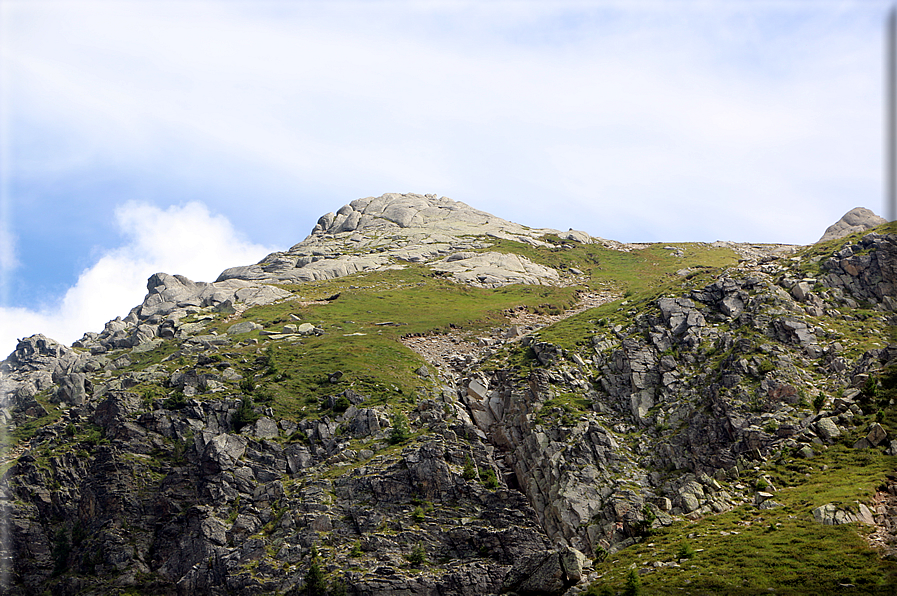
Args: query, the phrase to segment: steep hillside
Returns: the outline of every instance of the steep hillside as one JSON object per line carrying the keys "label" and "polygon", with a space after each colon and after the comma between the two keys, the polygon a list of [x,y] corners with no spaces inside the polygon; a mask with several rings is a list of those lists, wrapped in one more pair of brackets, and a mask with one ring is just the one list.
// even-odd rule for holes
{"label": "steep hillside", "polygon": [[726,243],[622,244],[575,231],[533,230],[435,195],[386,195],[359,200],[321,218],[307,239],[254,265],[233,267],[209,284],[159,272],[149,279],[143,304],[68,347],[39,334],[22,340],[2,366],[0,402],[8,427],[1,497],[5,594],[488,594],[665,593],[894,594],[897,586],[897,314],[897,225],[887,224],[807,247]]}

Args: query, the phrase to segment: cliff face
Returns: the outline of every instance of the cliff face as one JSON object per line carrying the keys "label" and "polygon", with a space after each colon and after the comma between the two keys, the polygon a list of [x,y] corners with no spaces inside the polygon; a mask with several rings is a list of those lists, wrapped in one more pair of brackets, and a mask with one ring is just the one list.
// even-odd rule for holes
{"label": "cliff face", "polygon": [[[897,488],[881,471],[896,462],[894,388],[897,342],[890,335],[897,307],[897,235],[892,225],[806,248],[745,245],[623,245],[572,231],[532,230],[435,196],[387,195],[358,201],[320,219],[308,239],[255,265],[227,269],[213,284],[160,273],[149,278],[147,298],[125,317],[67,347],[40,335],[25,338],[2,366],[2,411],[10,430],[0,503],[6,527],[2,548],[7,594],[103,594],[116,593],[247,594],[302,593],[403,594],[575,593],[592,581],[617,588],[620,557],[650,536],[679,536],[683,525],[741,512],[829,524],[857,521],[874,525],[874,538],[887,555],[897,533],[890,496]],[[875,496],[849,506],[850,479],[834,501],[800,501],[800,487],[830,476],[850,457],[874,485]],[[867,572],[891,582],[895,570],[881,557]],[[660,560],[643,572],[676,574],[681,565]]]}

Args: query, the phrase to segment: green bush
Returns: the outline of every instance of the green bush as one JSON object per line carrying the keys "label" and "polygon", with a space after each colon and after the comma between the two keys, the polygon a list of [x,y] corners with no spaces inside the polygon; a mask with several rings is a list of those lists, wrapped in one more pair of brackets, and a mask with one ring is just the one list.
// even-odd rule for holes
{"label": "green bush", "polygon": [[422,544],[419,541],[412,549],[411,554],[407,558],[410,563],[414,566],[419,566],[424,564],[427,562],[426,551]]}
{"label": "green bush", "polygon": [[495,489],[499,487],[499,483],[496,476],[495,472],[491,468],[487,468],[480,472],[480,478],[484,486],[490,489]]}
{"label": "green bush", "polygon": [[361,542],[355,541],[352,547],[349,552],[349,556],[355,558],[362,556]]}
{"label": "green bush", "polygon": [[861,396],[864,401],[871,402],[876,398],[879,389],[878,384],[878,380],[874,377],[868,377],[861,389]]}
{"label": "green bush", "polygon": [[328,587],[324,577],[324,573],[320,565],[318,553],[316,547],[312,546],[311,553],[311,564],[305,576],[304,581],[305,586],[304,593],[307,596],[328,596]]}
{"label": "green bush", "polygon": [[336,399],[332,408],[334,412],[341,413],[346,411],[351,405],[351,403],[346,396],[341,396]]}
{"label": "green bush", "polygon": [[646,503],[642,509],[642,519],[636,522],[633,527],[634,530],[637,535],[646,537],[651,535],[652,533],[651,527],[656,519],[656,515],[653,510]]}
{"label": "green bush", "polygon": [[407,416],[401,412],[396,412],[391,418],[391,422],[392,426],[389,437],[389,443],[394,445],[403,443],[412,437],[409,422]]}
{"label": "green bush", "polygon": [[638,573],[633,568],[628,574],[625,587],[623,593],[624,596],[639,596],[641,593],[641,585]]}
{"label": "green bush", "polygon": [[465,462],[462,472],[462,477],[466,480],[470,480],[475,479],[477,475],[473,460],[467,455]]}
{"label": "green bush", "polygon": [[814,397],[812,402],[814,410],[818,413],[821,411],[825,403],[826,398],[824,394],[820,393]]}
{"label": "green bush", "polygon": [[180,391],[175,391],[174,393],[163,401],[163,408],[170,410],[178,410],[183,408],[188,404],[185,395]]}
{"label": "green bush", "polygon": [[68,567],[68,559],[71,552],[71,547],[68,535],[65,528],[59,528],[56,533],[54,539],[54,545],[52,553],[54,564],[53,575],[57,576],[63,573]]}
{"label": "green bush", "polygon": [[677,552],[676,559],[687,559],[692,557],[696,554],[693,548],[688,542],[682,542]]}
{"label": "green bush", "polygon": [[235,432],[239,432],[243,427],[256,422],[261,416],[253,410],[253,401],[251,397],[246,397],[242,399],[240,407],[234,415],[232,421],[232,425]]}

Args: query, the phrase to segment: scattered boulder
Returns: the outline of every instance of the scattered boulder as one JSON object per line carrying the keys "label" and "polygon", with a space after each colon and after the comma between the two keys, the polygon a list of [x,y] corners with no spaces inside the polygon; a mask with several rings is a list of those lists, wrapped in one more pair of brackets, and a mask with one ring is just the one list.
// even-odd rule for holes
{"label": "scattered boulder", "polygon": [[252,321],[243,321],[230,326],[226,332],[230,335],[234,335],[252,332],[263,328],[263,326]]}
{"label": "scattered boulder", "polygon": [[831,441],[841,436],[841,432],[833,418],[829,417],[820,418],[816,423],[816,428],[818,433],[821,438],[827,441]]}
{"label": "scattered boulder", "polygon": [[858,522],[868,525],[876,525],[872,513],[868,507],[861,503],[857,502],[854,507],[844,507],[829,503],[816,508],[812,512],[815,521],[824,525],[839,525]]}
{"label": "scattered boulder", "polygon": [[871,446],[876,447],[885,441],[888,437],[887,433],[879,423],[873,423],[865,438]]}

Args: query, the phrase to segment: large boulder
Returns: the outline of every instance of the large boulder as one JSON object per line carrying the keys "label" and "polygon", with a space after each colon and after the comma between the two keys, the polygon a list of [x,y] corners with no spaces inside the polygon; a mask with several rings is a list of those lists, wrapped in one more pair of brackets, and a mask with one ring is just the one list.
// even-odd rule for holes
{"label": "large boulder", "polygon": [[854,507],[840,507],[832,503],[829,503],[816,508],[812,512],[815,521],[824,525],[839,525],[857,522],[869,525],[875,525],[874,519],[872,513],[866,505],[857,502]]}
{"label": "large boulder", "polygon": [[514,592],[521,596],[548,596],[561,595],[582,579],[587,559],[580,551],[570,547],[563,547],[557,550],[540,552],[523,558],[516,562],[503,581],[502,592]]}
{"label": "large boulder", "polygon": [[881,225],[887,223],[887,220],[877,215],[870,210],[862,207],[858,207],[849,211],[840,219],[835,223],[828,227],[823,235],[818,242],[823,242],[844,237],[853,233],[865,231]]}

